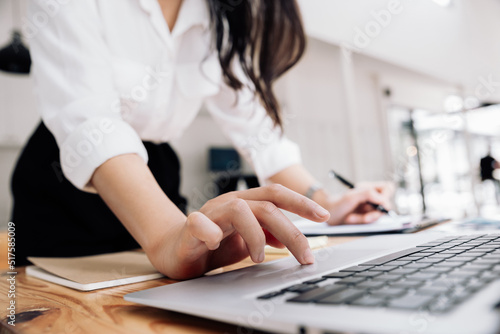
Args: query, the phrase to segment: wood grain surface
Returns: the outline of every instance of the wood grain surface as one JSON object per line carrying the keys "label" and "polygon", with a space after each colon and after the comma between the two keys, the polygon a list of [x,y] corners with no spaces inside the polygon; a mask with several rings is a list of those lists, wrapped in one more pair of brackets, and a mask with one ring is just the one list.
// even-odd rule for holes
{"label": "wood grain surface", "polygon": [[8,268],[7,257],[7,241],[8,235],[7,237],[7,232],[4,232],[0,233],[0,270],[3,270]]}
{"label": "wood grain surface", "polygon": [[[7,307],[10,300],[7,295],[9,284],[7,280],[9,276],[5,270],[0,273],[0,312],[1,320],[0,334],[8,333],[39,334],[43,333],[72,334],[139,333],[143,334],[162,333],[176,334],[185,333],[262,333],[258,331],[252,331],[231,325],[187,315],[140,305],[123,300],[124,294],[177,282],[166,278],[89,292],[81,292],[24,275],[24,268],[18,268],[16,278],[16,326],[7,325],[8,313]],[[244,267],[254,264],[247,258],[240,263],[219,269],[210,273],[212,274]],[[329,245],[337,244],[356,239],[351,237],[344,238],[330,238]],[[266,261],[273,260],[284,256],[278,255],[267,255]]]}

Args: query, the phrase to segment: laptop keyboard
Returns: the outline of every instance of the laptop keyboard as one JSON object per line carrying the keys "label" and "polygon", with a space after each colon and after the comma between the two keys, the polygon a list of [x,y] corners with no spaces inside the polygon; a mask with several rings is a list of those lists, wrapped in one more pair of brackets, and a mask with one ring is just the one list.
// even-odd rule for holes
{"label": "laptop keyboard", "polygon": [[407,310],[423,309],[438,313],[448,312],[500,276],[500,235],[475,235],[473,236],[456,236],[443,238],[347,268],[276,291],[257,297],[261,299],[270,299],[284,295],[291,296],[285,301],[295,303],[314,303],[326,305],[350,305],[366,307],[382,307]]}

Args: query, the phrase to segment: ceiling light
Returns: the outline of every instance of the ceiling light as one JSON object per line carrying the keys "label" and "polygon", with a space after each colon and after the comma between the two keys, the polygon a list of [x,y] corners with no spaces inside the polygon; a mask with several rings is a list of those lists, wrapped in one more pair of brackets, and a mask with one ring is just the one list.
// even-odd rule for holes
{"label": "ceiling light", "polygon": [[414,146],[409,146],[408,148],[407,146],[406,152],[407,156],[412,157],[417,155],[418,151],[416,147]]}

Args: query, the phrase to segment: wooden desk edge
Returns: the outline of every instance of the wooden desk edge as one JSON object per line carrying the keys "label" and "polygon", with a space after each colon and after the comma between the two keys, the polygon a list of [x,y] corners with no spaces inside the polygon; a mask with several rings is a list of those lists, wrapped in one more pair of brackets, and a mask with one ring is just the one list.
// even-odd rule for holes
{"label": "wooden desk edge", "polygon": [[[236,326],[136,304],[123,300],[124,295],[133,292],[177,282],[176,281],[165,278],[88,292],[82,292],[61,286],[35,278],[26,276],[24,266],[17,269],[15,285],[16,327],[8,324],[8,318],[9,312],[5,306],[0,313],[2,318],[0,330],[0,334],[7,333],[85,333],[175,333],[232,333],[238,331]],[[249,258],[236,264],[222,268],[212,273],[234,270],[254,264]],[[328,246],[339,244],[354,240],[361,237],[337,237],[329,239]],[[8,291],[9,287],[7,270],[0,273],[2,291]],[[266,262],[285,257],[285,255],[266,255]],[[9,305],[10,300],[6,294],[2,294],[0,299],[4,305]]]}

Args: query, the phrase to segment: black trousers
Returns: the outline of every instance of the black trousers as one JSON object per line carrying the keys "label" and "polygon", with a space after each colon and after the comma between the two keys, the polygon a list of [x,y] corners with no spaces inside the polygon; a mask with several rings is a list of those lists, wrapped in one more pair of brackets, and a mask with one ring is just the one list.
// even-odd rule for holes
{"label": "black trousers", "polygon": [[[29,140],[18,160],[12,176],[11,185],[14,203],[11,221],[16,225],[16,265],[23,265],[28,263],[26,256],[62,257],[81,256],[120,251],[138,248],[138,244],[106,205],[99,195],[84,192],[74,187],[64,176],[60,167],[59,150],[54,137],[42,122]],[[144,141],[149,157],[148,165],[163,191],[185,213],[187,201],[179,194],[180,180],[180,163],[175,153],[168,144],[155,144]]]}

